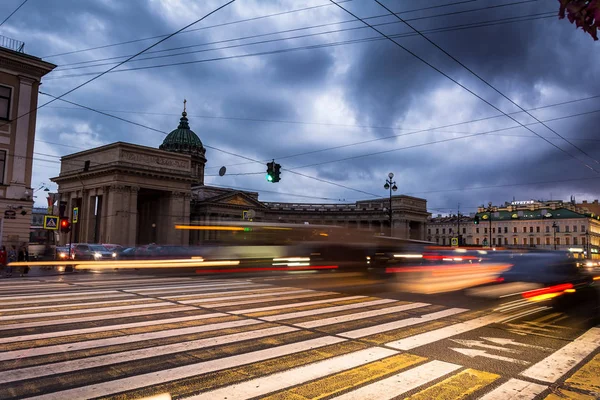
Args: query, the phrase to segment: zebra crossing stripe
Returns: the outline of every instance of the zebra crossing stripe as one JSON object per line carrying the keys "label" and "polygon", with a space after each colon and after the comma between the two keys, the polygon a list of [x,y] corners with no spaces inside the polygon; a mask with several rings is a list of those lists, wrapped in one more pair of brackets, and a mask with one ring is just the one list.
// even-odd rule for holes
{"label": "zebra crossing stripe", "polygon": [[[346,341],[345,339],[328,336],[313,339],[252,352],[168,369],[100,383],[89,386],[79,387],[33,397],[29,399],[50,400],[79,399],[99,397],[155,385],[208,373],[227,369],[293,354]],[[390,350],[386,352],[397,353]]]}
{"label": "zebra crossing stripe", "polygon": [[248,298],[257,298],[273,296],[291,295],[305,293],[319,293],[313,290],[304,289],[302,290],[288,290],[276,292],[263,293],[259,294],[253,294],[233,296],[229,296],[208,298],[195,299],[185,300],[178,300],[179,303],[186,304],[195,304],[215,302],[226,300],[234,300]]}
{"label": "zebra crossing stripe", "polygon": [[219,290],[226,290],[227,292],[222,293],[234,293],[255,290],[259,288],[273,289],[273,285],[261,284],[246,285],[246,286],[242,285],[226,286],[217,286],[219,287],[208,286],[190,285],[184,289],[172,289],[164,290],[166,289],[155,288],[152,290],[141,292],[141,293],[137,290],[130,290],[124,289],[125,292],[131,293],[156,296],[168,296],[174,294],[181,295],[181,293],[186,293],[186,296],[190,296],[195,293],[204,292],[210,292],[205,295],[212,295],[216,293],[210,291]]}
{"label": "zebra crossing stripe", "polygon": [[600,347],[600,328],[592,328],[582,335],[544,359],[521,373],[522,376],[541,381],[551,383],[555,382],[567,373],[590,354]]}
{"label": "zebra crossing stripe", "polygon": [[350,353],[325,360],[316,362],[305,366],[295,368],[282,372],[232,385],[195,396],[189,397],[188,400],[212,400],[230,398],[238,400],[254,398],[272,392],[303,383],[312,380],[353,368],[397,354],[398,352],[387,349],[375,347]]}
{"label": "zebra crossing stripe", "polygon": [[431,305],[427,303],[411,303],[409,304],[405,304],[393,307],[345,315],[328,318],[317,320],[298,323],[293,325],[303,328],[312,328],[335,324],[367,318],[414,309]]}
{"label": "zebra crossing stripe", "polygon": [[478,400],[497,400],[518,399],[522,400],[533,399],[539,394],[546,390],[547,386],[542,385],[513,378],[492,391],[483,396]]}
{"label": "zebra crossing stripe", "polygon": [[255,339],[297,331],[297,328],[282,326],[208,338],[140,349],[79,359],[60,362],[0,372],[0,385],[16,381],[36,378],[45,376],[65,373],[136,360],[160,356],[186,351],[190,351],[215,346]]}
{"label": "zebra crossing stripe", "polygon": [[[0,313],[34,310],[52,309],[57,308],[62,308],[82,306],[88,306],[101,305],[115,303],[140,302],[147,302],[152,299],[135,297],[129,299],[107,300],[102,301],[98,302],[74,303],[61,304],[57,305],[36,306],[32,307],[14,308],[8,308],[0,309]],[[25,315],[32,315],[30,314],[22,314]]]}
{"label": "zebra crossing stripe", "polygon": [[229,283],[201,284],[192,284],[176,286],[150,287],[129,287],[121,289],[126,292],[136,292],[134,293],[143,292],[141,293],[156,291],[181,291],[181,289],[194,288],[217,288],[221,289],[229,287],[238,287],[242,285],[251,286],[246,282],[231,282]]}
{"label": "zebra crossing stripe", "polygon": [[[346,297],[331,298],[327,299],[314,301],[297,303],[286,304],[270,306],[248,309],[233,311],[229,311],[229,313],[234,314],[248,314],[289,308],[293,308],[321,304],[353,300],[366,298],[368,296],[348,296]],[[221,306],[217,304],[211,307],[217,307]]]}
{"label": "zebra crossing stripe", "polygon": [[[279,301],[300,299],[307,298],[317,298],[319,297],[336,295],[338,293],[330,292],[314,292],[316,293],[300,294],[293,296],[282,296],[275,298],[263,298],[240,301],[234,301],[222,303],[202,303],[198,305],[202,307],[213,308],[219,308],[249,304],[253,304]],[[335,301],[335,298],[330,298],[329,301]],[[238,312],[233,311],[234,314]]]}
{"label": "zebra crossing stripe", "polygon": [[372,383],[342,395],[330,399],[332,400],[383,400],[392,399],[453,372],[461,368],[460,365],[434,360],[422,365],[394,375],[385,379]]}
{"label": "zebra crossing stripe", "polygon": [[385,345],[400,350],[408,350],[432,343],[491,324],[499,321],[503,317],[494,315],[491,315],[478,318],[464,322],[452,325],[432,331],[427,332],[388,343]]}
{"label": "zebra crossing stripe", "polygon": [[298,288],[286,287],[266,287],[268,288],[251,289],[253,288],[248,289],[238,290],[233,291],[229,290],[220,292],[216,292],[195,294],[170,294],[163,296],[158,297],[164,299],[180,301],[181,300],[203,299],[207,299],[212,297],[216,297],[228,295],[234,296],[249,295],[266,293],[271,292],[278,292],[288,290],[295,290]]}
{"label": "zebra crossing stripe", "polygon": [[55,299],[43,299],[33,298],[26,300],[21,299],[19,300],[4,301],[2,298],[0,301],[3,306],[12,305],[42,304],[49,303],[59,303],[67,301],[71,304],[87,304],[85,303],[71,303],[84,300],[114,299],[132,299],[138,297],[134,294],[118,294],[116,293],[112,295],[96,295],[88,296],[80,295],[81,298]]}
{"label": "zebra crossing stripe", "polygon": [[[116,290],[90,291],[83,290],[79,289],[74,289],[67,292],[54,292],[47,294],[45,292],[44,297],[47,298],[60,297],[83,296],[101,294],[123,294]],[[0,302],[7,300],[19,300],[38,299],[41,293],[37,292],[32,294],[12,296],[0,296]]]}
{"label": "zebra crossing stripe", "polygon": [[168,330],[127,335],[102,339],[91,340],[71,343],[4,352],[0,352],[0,361],[25,358],[51,354],[56,353],[63,353],[69,351],[74,351],[137,342],[170,337],[218,330],[260,324],[263,322],[255,320],[242,319],[233,321]]}
{"label": "zebra crossing stripe", "polygon": [[54,325],[72,324],[82,322],[94,322],[102,320],[119,319],[124,318],[160,314],[197,310],[197,308],[192,306],[171,306],[153,310],[149,310],[124,313],[118,313],[75,318],[74,317],[70,317],[63,319],[47,320],[12,324],[0,325],[0,331],[5,330],[22,329],[36,327],[42,327]]}
{"label": "zebra crossing stripe", "polygon": [[0,338],[0,344],[11,343],[44,339],[100,332],[107,332],[124,329],[135,328],[183,322],[222,317],[227,316],[227,314],[219,313],[212,313],[208,314],[202,314],[184,317],[153,320],[133,323],[129,323],[88,328],[62,331],[26,335]]}
{"label": "zebra crossing stripe", "polygon": [[349,338],[360,338],[384,332],[435,320],[468,311],[467,309],[457,308],[453,308],[427,314],[417,317],[413,317],[391,322],[358,329],[339,333],[338,335]]}
{"label": "zebra crossing stripe", "polygon": [[153,303],[122,306],[107,307],[101,308],[93,308],[77,310],[61,311],[30,314],[0,316],[0,321],[10,321],[22,319],[41,317],[60,316],[70,315],[74,314],[97,313],[109,311],[124,310],[155,307],[168,306],[173,304],[169,302],[162,302],[158,301]]}
{"label": "zebra crossing stripe", "polygon": [[343,311],[352,309],[361,308],[378,305],[392,303],[397,303],[397,300],[389,299],[380,299],[371,301],[363,302],[331,307],[324,308],[312,310],[301,311],[270,316],[260,318],[266,321],[276,321],[297,318],[333,312]]}

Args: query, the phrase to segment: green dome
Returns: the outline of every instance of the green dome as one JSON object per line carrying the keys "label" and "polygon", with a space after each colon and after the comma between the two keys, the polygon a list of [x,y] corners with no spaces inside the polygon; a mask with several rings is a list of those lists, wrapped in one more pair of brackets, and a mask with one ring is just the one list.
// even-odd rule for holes
{"label": "green dome", "polygon": [[159,149],[174,152],[196,155],[205,155],[205,150],[201,141],[197,135],[190,129],[187,117],[185,110],[182,114],[178,128],[169,133],[159,147]]}

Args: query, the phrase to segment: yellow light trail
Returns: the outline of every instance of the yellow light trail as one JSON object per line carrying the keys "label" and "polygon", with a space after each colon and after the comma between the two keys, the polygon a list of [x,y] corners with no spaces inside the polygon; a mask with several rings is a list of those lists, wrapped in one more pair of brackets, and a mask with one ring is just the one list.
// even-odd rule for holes
{"label": "yellow light trail", "polygon": [[182,230],[206,230],[229,231],[244,231],[244,227],[228,226],[203,226],[181,225],[175,225],[175,229]]}

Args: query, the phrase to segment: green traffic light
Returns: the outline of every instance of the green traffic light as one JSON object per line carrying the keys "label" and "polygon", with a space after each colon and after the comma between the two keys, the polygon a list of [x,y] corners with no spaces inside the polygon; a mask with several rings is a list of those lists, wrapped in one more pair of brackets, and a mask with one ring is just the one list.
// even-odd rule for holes
{"label": "green traffic light", "polygon": [[272,182],[273,180],[273,176],[269,174],[267,174],[266,177],[267,181]]}

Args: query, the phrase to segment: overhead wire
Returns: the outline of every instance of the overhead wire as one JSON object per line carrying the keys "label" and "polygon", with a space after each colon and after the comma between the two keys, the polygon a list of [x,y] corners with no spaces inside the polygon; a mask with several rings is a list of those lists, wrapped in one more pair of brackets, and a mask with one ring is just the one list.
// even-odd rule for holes
{"label": "overhead wire", "polygon": [[[307,7],[291,10],[255,17],[234,21],[227,22],[193,29],[189,29],[181,33],[190,33],[213,28],[226,26],[273,17],[314,9],[331,6],[330,3],[320,5]],[[160,38],[167,36],[166,34],[136,39],[120,42],[71,51],[44,56],[41,58],[50,58],[67,55],[90,51],[112,47]],[[354,0],[343,0],[339,3],[346,3]],[[477,1],[475,0],[470,0],[464,2]]]}
{"label": "overhead wire", "polygon": [[[120,69],[109,72],[114,73],[143,70],[175,66],[195,64],[251,57],[286,53],[291,52],[354,44],[366,43],[376,41],[387,40],[379,36],[372,36],[372,37],[310,45],[281,49],[235,55],[209,58],[207,59],[175,62],[145,66],[133,67],[125,69]],[[539,13],[524,16],[504,18],[487,22],[478,22],[458,25],[442,28],[434,28],[427,30],[427,33],[443,33],[453,31],[499,25],[516,22],[530,21],[551,18],[555,18],[555,13],[551,12]],[[66,74],[47,77],[46,80],[52,80],[88,76],[98,72],[87,72],[76,74]],[[391,35],[389,37],[398,38],[417,36],[415,33],[410,32],[401,34]]]}
{"label": "overhead wire", "polygon": [[14,10],[1,22],[0,23],[0,27],[10,19],[21,7],[26,4],[28,0],[25,0]]}
{"label": "overhead wire", "polygon": [[[357,189],[326,180],[319,178],[310,176],[305,174],[295,173],[296,174],[308,178],[340,187],[361,193],[365,193],[370,195],[374,195],[373,194]],[[204,147],[209,148],[234,156],[255,162],[263,165],[263,161],[256,160],[248,157],[207,145],[204,145]],[[101,114],[110,117],[115,118],[124,122],[131,123],[138,126],[146,128],[163,133],[164,135],[168,134],[167,132],[161,131],[151,127],[131,121],[103,112],[99,112]],[[64,99],[58,99],[61,101],[66,102],[73,105],[76,105],[94,112],[98,112],[98,111],[90,107],[86,106]],[[46,95],[51,97],[55,97],[49,93],[41,92],[40,90],[40,94]]]}
{"label": "overhead wire", "polygon": [[147,47],[114,66],[98,74],[96,74],[91,78],[58,96],[52,96],[55,97],[43,104],[39,105],[23,114],[19,115],[14,119],[1,125],[0,126],[1,127],[5,126],[30,114],[56,101],[61,99],[71,93],[109,73],[115,69],[147,51],[153,48],[188,28],[198,23],[236,1],[237,0],[230,0],[206,14],[202,17],[188,24],[182,28],[172,33],[160,40]]}
{"label": "overhead wire", "polygon": [[[463,63],[439,45],[430,39],[400,16],[394,12],[395,17],[424,39],[446,55],[487,86],[493,90],[512,104],[517,107],[520,111],[525,113],[560,138],[577,150],[598,164],[600,164],[600,161],[593,157],[587,152],[564,137],[556,131],[541,121],[536,117],[527,111],[513,100]],[[393,12],[379,0],[373,0],[388,12]],[[600,170],[595,172],[600,173]],[[507,116],[512,119],[508,114]]]}
{"label": "overhead wire", "polygon": [[[368,27],[362,26],[340,29],[335,30],[267,40],[222,47],[158,56],[139,58],[134,61],[137,62],[154,59],[173,57],[211,51],[222,50],[227,49],[281,41],[287,41],[302,38],[325,35],[350,31],[368,29]],[[300,31],[352,23],[357,23],[355,19],[316,25],[273,32],[240,37],[236,38],[203,43],[153,51],[145,54],[153,54],[204,46],[245,40]],[[52,71],[53,73],[69,70],[95,67],[109,65],[114,63],[106,63],[90,65],[83,65],[97,62],[108,61],[128,57],[128,55],[120,56],[62,64]],[[463,13],[474,12],[509,6],[517,5],[540,0],[526,0],[522,1],[452,12],[445,13],[407,19],[407,21],[414,21],[454,15]],[[374,24],[374,26],[397,25],[402,23],[397,21]],[[365,20],[370,19],[377,19],[393,15],[389,13],[365,18]],[[430,9],[432,7],[426,7],[422,8],[402,12],[407,13]],[[75,65],[80,65],[76,67],[71,67]],[[456,2],[460,4],[464,2]]]}
{"label": "overhead wire", "polygon": [[563,153],[576,160],[587,168],[596,173],[600,174],[600,172],[581,159],[570,153],[561,147],[553,143],[533,130],[525,126],[519,121],[508,114],[464,85],[459,82],[455,79],[401,44],[383,32],[362,19],[358,16],[337,3],[335,0],[330,0],[332,3],[337,5],[338,7],[366,25],[395,44],[409,54],[459,86],[491,107],[500,112],[510,119],[517,123]]}

